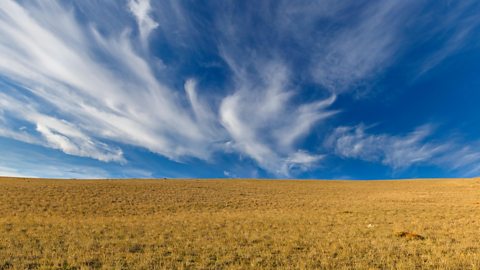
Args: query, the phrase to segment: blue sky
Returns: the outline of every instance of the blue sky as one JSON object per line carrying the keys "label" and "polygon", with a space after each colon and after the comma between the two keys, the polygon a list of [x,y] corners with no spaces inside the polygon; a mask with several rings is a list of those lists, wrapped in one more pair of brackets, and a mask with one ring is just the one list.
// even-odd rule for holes
{"label": "blue sky", "polygon": [[347,179],[371,179],[425,177],[471,177],[480,175],[480,120],[478,106],[480,98],[480,3],[476,1],[357,1],[215,1],[151,1],[146,0],[110,1],[17,1],[3,0],[0,4],[0,162],[0,175],[79,178],[136,177],[240,177]]}

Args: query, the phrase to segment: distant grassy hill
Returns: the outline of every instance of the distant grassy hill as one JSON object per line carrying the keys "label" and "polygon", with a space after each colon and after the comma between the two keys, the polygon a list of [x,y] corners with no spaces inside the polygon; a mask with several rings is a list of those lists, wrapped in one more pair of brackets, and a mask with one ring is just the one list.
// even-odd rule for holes
{"label": "distant grassy hill", "polygon": [[0,269],[198,269],[321,268],[338,269],[349,268],[360,269],[377,268],[412,269],[417,268],[466,269],[480,269],[480,179],[393,181],[265,181],[243,180],[61,180],[0,178]]}

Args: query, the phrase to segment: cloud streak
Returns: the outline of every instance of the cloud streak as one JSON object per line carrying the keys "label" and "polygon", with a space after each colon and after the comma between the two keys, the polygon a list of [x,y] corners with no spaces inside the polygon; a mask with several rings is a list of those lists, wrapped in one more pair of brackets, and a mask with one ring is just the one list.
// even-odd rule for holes
{"label": "cloud streak", "polygon": [[32,135],[33,130],[29,130],[25,127],[16,130],[8,129],[8,124],[4,123],[0,125],[0,132],[3,136],[12,138],[21,141],[61,150],[67,154],[92,158],[107,162],[112,161],[125,162],[122,152],[119,148],[109,146],[90,137],[80,130],[73,124],[65,120],[56,118],[40,113],[39,105],[30,100],[27,105],[23,102],[0,93],[0,104],[3,111],[7,111],[13,118],[35,124],[35,130],[39,136]]}
{"label": "cloud streak", "polygon": [[[107,31],[98,29],[95,25],[81,24],[71,11],[54,1],[33,2],[22,5],[13,1],[4,1],[0,6],[0,72],[14,91],[8,91],[5,85],[2,97],[2,111],[11,118],[27,122],[32,128],[19,132],[9,123],[1,124],[2,135],[60,150],[67,154],[93,158],[103,161],[127,162],[120,147],[110,144],[114,142],[142,147],[171,159],[180,161],[191,157],[208,160],[214,152],[233,150],[253,159],[263,168],[277,175],[288,175],[291,168],[295,166],[306,168],[320,159],[320,155],[310,154],[296,147],[297,142],[306,135],[316,122],[329,116],[325,111],[335,98],[297,105],[290,102],[295,93],[288,89],[290,81],[286,65],[274,63],[265,68],[259,66],[258,72],[262,73],[262,78],[236,76],[235,80],[242,79],[255,81],[235,83],[233,93],[223,97],[216,108],[209,96],[200,96],[195,79],[185,78],[184,95],[167,80],[160,80],[162,71],[171,72],[152,64],[152,57],[138,47],[128,28]],[[140,32],[140,42],[145,44],[151,31],[158,26],[152,18],[149,2],[131,0],[128,6],[130,12],[135,16]],[[251,94],[260,96],[258,100],[252,99]],[[255,86],[258,81],[262,87]],[[256,120],[251,121],[253,113]],[[58,18],[62,23],[55,23]]]}
{"label": "cloud streak", "polygon": [[[118,36],[109,38],[101,35],[94,28],[84,29],[56,2],[47,2],[37,3],[42,7],[30,7],[28,11],[14,2],[7,1],[2,4],[0,51],[2,58],[0,70],[9,79],[31,93],[38,102],[45,103],[65,118],[71,119],[84,137],[80,142],[86,146],[90,140],[86,136],[102,138],[145,147],[155,152],[174,159],[184,155],[205,158],[209,155],[201,145],[209,144],[203,130],[192,118],[188,111],[182,108],[181,100],[174,95],[173,91],[161,83],[156,79],[150,66],[133,48],[127,33],[121,32]],[[80,138],[72,133],[64,134],[60,137],[43,123],[47,119],[52,123],[53,119],[47,118],[31,117],[26,120],[40,127],[39,131],[50,139],[51,145],[66,150],[59,145],[67,146],[72,137]],[[67,22],[63,29],[49,29],[49,22],[52,13],[56,13]],[[98,45],[94,50],[101,50],[102,56],[110,60],[99,59],[99,54],[92,50],[91,42]],[[112,70],[106,63],[119,63],[118,68]]]}
{"label": "cloud streak", "polygon": [[452,170],[463,171],[465,176],[476,176],[480,171],[478,164],[480,161],[480,152],[477,151],[479,143],[472,144],[476,147],[464,146],[466,144],[455,140],[433,140],[434,130],[433,125],[426,125],[418,127],[413,131],[402,136],[385,134],[369,134],[363,124],[355,127],[339,127],[326,139],[325,145],[333,150],[336,155],[342,158],[357,159],[377,163],[381,163],[392,168],[394,171],[403,170],[416,165],[433,165]]}
{"label": "cloud streak", "polygon": [[343,92],[349,90],[355,85],[366,84],[367,80],[374,78],[380,71],[391,63],[401,47],[398,41],[402,39],[402,30],[401,23],[405,22],[405,16],[415,11],[414,6],[409,5],[404,1],[389,1],[373,3],[366,8],[360,10],[360,14],[356,26],[343,29],[333,34],[333,37],[325,40],[327,44],[324,48],[320,49],[313,64],[312,72],[315,79],[325,87],[333,92]]}
{"label": "cloud streak", "polygon": [[[326,109],[335,101],[335,96],[319,101],[292,108],[291,100],[294,94],[294,90],[289,90],[289,76],[285,66],[278,63],[267,63],[268,67],[260,67],[257,72],[263,72],[258,80],[238,78],[237,90],[231,95],[224,99],[220,108],[220,114],[222,123],[233,139],[231,146],[238,151],[252,157],[263,167],[279,175],[286,175],[294,167],[307,168],[321,159],[321,155],[311,154],[294,148],[295,144],[298,140],[307,135],[315,123],[330,116],[334,113]],[[248,85],[244,82],[257,81],[259,86]],[[241,74],[246,74],[240,67],[232,67]],[[257,87],[265,90],[261,92]]]}
{"label": "cloud streak", "polygon": [[141,39],[143,44],[145,45],[150,34],[154,29],[158,27],[158,23],[151,17],[150,13],[151,11],[150,0],[129,0],[128,7],[131,13],[135,16],[140,34]]}

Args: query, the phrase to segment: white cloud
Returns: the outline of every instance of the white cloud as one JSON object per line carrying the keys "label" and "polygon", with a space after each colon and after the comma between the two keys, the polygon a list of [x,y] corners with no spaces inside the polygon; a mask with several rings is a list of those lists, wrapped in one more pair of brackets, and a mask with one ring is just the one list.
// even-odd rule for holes
{"label": "white cloud", "polygon": [[35,177],[35,175],[24,174],[17,169],[9,167],[0,166],[0,176],[18,177]]}
{"label": "white cloud", "polygon": [[399,42],[402,38],[401,27],[406,15],[411,8],[405,1],[383,1],[372,3],[367,8],[359,10],[359,18],[355,25],[344,28],[337,32],[333,32],[333,37],[325,40],[326,46],[320,43],[321,48],[317,52],[315,56],[312,70],[313,76],[316,80],[329,90],[337,93],[351,90],[356,85],[364,83],[368,80],[374,78],[381,70],[389,65],[397,52],[401,48]]}
{"label": "white cloud", "polygon": [[[105,170],[98,167],[86,165],[79,163],[72,164],[67,161],[63,157],[59,158],[48,154],[43,154],[31,149],[25,149],[21,148],[14,151],[10,151],[8,155],[0,155],[0,176],[34,177],[55,178],[106,178],[113,177],[110,173]],[[4,145],[0,148],[5,151]]]}
{"label": "white cloud", "polygon": [[59,125],[56,128],[41,124],[37,124],[36,130],[45,138],[47,145],[53,148],[61,150],[67,154],[79,156],[95,158],[101,161],[114,161],[125,162],[123,155],[121,150],[110,147],[107,145],[93,140],[81,132],[75,129],[75,127],[67,122],[61,122],[55,119],[43,118],[39,122],[43,120],[49,120],[53,122],[52,124]]}
{"label": "white cloud", "polygon": [[284,166],[283,170],[288,171],[307,171],[311,169],[317,165],[325,156],[323,155],[314,155],[310,154],[305,151],[300,150],[290,155],[289,156],[284,164]]}
{"label": "white cloud", "polygon": [[154,29],[158,27],[158,23],[150,17],[151,8],[150,4],[150,0],[129,0],[128,7],[131,13],[135,16],[138,26],[142,42],[145,44],[150,34]]}
{"label": "white cloud", "polygon": [[[8,124],[1,125],[1,135],[58,149],[68,154],[89,157],[104,161],[125,162],[121,149],[106,142],[116,142],[142,147],[174,160],[192,157],[208,160],[214,152],[227,150],[224,142],[230,142],[232,149],[255,160],[263,168],[278,175],[288,175],[292,167],[308,168],[320,159],[319,155],[299,150],[296,145],[301,138],[305,137],[315,124],[333,113],[326,110],[335,100],[335,95],[328,99],[296,105],[291,101],[295,94],[294,89],[289,90],[291,80],[287,65],[276,61],[263,65],[256,63],[260,77],[235,76],[235,91],[226,97],[216,96],[218,106],[199,90],[195,79],[187,79],[184,86],[184,95],[159,78],[157,69],[150,61],[150,56],[137,52],[127,27],[120,29],[99,30],[93,25],[82,26],[75,18],[74,14],[55,1],[44,1],[21,4],[7,0],[0,3],[0,73],[22,90],[4,90],[2,98],[2,111],[12,119],[22,120],[35,127],[21,131]],[[150,8],[148,1],[131,1],[128,8],[136,16],[143,40],[147,38],[149,32],[157,26],[149,16]],[[56,17],[62,21],[61,26],[55,23]],[[242,63],[236,63],[241,69],[245,68]],[[240,59],[235,55],[235,62]]]}
{"label": "white cloud", "polygon": [[33,144],[36,144],[60,150],[67,154],[92,158],[107,162],[110,161],[125,162],[122,151],[118,148],[109,146],[90,137],[80,130],[74,125],[65,120],[60,120],[41,113],[39,112],[38,105],[31,101],[27,104],[4,94],[0,93],[0,105],[11,114],[13,119],[30,122],[36,126],[36,130],[42,137],[35,136],[24,127],[17,130],[13,129],[6,123],[0,123],[0,135]]}
{"label": "white cloud", "polygon": [[402,136],[395,136],[382,134],[378,135],[366,134],[364,126],[358,126],[354,128],[346,127],[337,128],[327,141],[327,145],[333,146],[335,153],[339,156],[349,158],[353,158],[376,162],[380,162],[395,169],[401,169],[409,167],[415,164],[428,162],[437,154],[445,150],[445,146],[429,143],[425,141],[432,132],[432,127],[427,125],[418,128],[409,134]]}
{"label": "white cloud", "polygon": [[476,177],[480,176],[480,142],[476,142],[468,144],[465,143],[461,144],[455,141],[450,148],[441,155],[438,156],[434,161],[437,165],[461,172],[460,176],[469,177]]}
{"label": "white cloud", "polygon": [[[292,108],[291,100],[295,93],[287,88],[290,86],[288,70],[281,62],[275,62],[258,67],[257,71],[260,76],[257,86],[247,84],[253,80],[242,77],[237,78],[238,83],[236,91],[230,96],[224,99],[220,108],[220,114],[223,125],[233,139],[233,148],[253,158],[262,167],[278,175],[288,175],[290,170],[294,166],[305,168],[320,160],[320,156],[303,151],[298,153],[295,147],[295,143],[309,132],[315,123],[332,115],[334,112],[327,111],[328,106],[334,102],[335,97],[312,103],[308,103]],[[237,70],[237,74],[247,74],[243,69],[231,61],[232,69]]]}
{"label": "white cloud", "polygon": [[[50,107],[65,119],[69,119],[83,136],[80,140],[71,133],[66,134],[54,129],[43,126],[40,130],[51,146],[68,152],[90,156],[83,151],[90,148],[94,137],[145,147],[152,151],[174,159],[184,156],[192,156],[207,159],[209,154],[210,141],[215,141],[219,138],[206,138],[208,132],[183,107],[182,100],[170,89],[157,80],[148,62],[136,53],[129,42],[127,33],[122,32],[116,37],[106,37],[91,28],[82,28],[71,15],[55,2],[41,1],[48,4],[49,9],[41,8],[34,5],[28,7],[28,11],[17,3],[12,1],[3,1],[0,7],[1,12],[0,19],[0,73],[32,93],[43,106],[33,107],[33,99],[22,101],[22,106],[31,108],[29,115],[43,115],[38,110],[42,107]],[[48,21],[58,17],[63,18],[66,26],[53,28]],[[108,61],[95,57],[94,49],[101,50]],[[38,119],[33,116],[26,120],[37,126]],[[121,160],[95,155],[93,157],[105,160]],[[112,70],[106,63],[118,63],[117,67]],[[58,116],[50,115],[50,119],[54,119]],[[21,111],[20,107],[13,111]]]}
{"label": "white cloud", "polygon": [[28,162],[22,161],[14,163],[7,162],[4,167],[0,163],[0,176],[23,177],[59,178],[66,179],[70,178],[87,179],[103,179],[111,177],[107,172],[97,168],[85,166],[58,163],[54,165],[52,164],[46,164],[42,162],[29,160]]}
{"label": "white cloud", "polygon": [[480,173],[480,166],[477,165],[480,161],[480,152],[474,149],[479,149],[479,144],[475,142],[475,147],[467,146],[461,146],[465,144],[452,139],[448,140],[433,140],[434,130],[431,124],[418,127],[413,131],[402,136],[398,136],[386,134],[368,134],[364,125],[354,127],[342,127],[338,128],[329,136],[325,142],[326,146],[333,150],[336,155],[343,158],[359,159],[371,162],[381,163],[396,170],[404,169],[416,165],[432,165],[439,166],[448,170],[456,170],[463,171],[465,176],[473,176]]}
{"label": "white cloud", "polygon": [[16,140],[21,141],[32,144],[39,144],[38,139],[34,136],[33,136],[26,131],[24,130],[20,130],[9,127],[6,123],[0,123],[0,136],[5,137],[11,138]]}
{"label": "white cloud", "polygon": [[467,0],[457,2],[453,5],[449,5],[450,12],[442,16],[442,20],[430,29],[430,35],[427,36],[427,40],[430,39],[438,43],[436,37],[440,35],[444,37],[444,41],[442,41],[438,47],[431,51],[434,51],[424,59],[417,76],[420,76],[437,66],[450,56],[454,54],[462,48],[475,45],[467,41],[476,28],[477,30],[480,24],[480,20],[475,12],[468,14],[468,12],[474,10],[477,3],[476,1]]}
{"label": "white cloud", "polygon": [[197,92],[197,82],[193,79],[188,79],[185,83],[184,88],[189,102],[191,107],[194,114],[194,117],[198,124],[202,126],[207,136],[212,137],[225,137],[224,132],[219,125],[217,120],[217,116],[213,110],[209,107],[208,103],[200,99],[200,97]]}
{"label": "white cloud", "polygon": [[[278,175],[289,175],[293,170],[313,168],[323,157],[321,153],[311,153],[299,146],[318,123],[336,113],[329,109],[338,95],[345,94],[356,85],[375,77],[394,60],[402,41],[402,28],[408,14],[419,6],[411,2],[382,2],[359,6],[359,12],[346,11],[354,2],[340,4],[333,1],[314,4],[310,1],[301,1],[292,6],[288,0],[275,5],[265,2],[253,8],[236,10],[224,3],[209,3],[217,9],[208,20],[191,14],[189,7],[177,1],[151,2],[161,8],[153,10],[149,0],[129,0],[127,5],[122,4],[123,14],[114,0],[107,3],[108,7],[99,11],[85,0],[76,4],[86,16],[79,16],[68,3],[49,0],[20,2],[5,0],[0,2],[0,75],[16,89],[1,84],[0,135],[61,150],[66,153],[106,161],[124,162],[126,158],[118,145],[125,144],[144,148],[173,160],[182,161],[190,157],[208,160],[218,151],[234,151],[254,160],[264,169]],[[345,156],[369,159],[371,155],[391,166],[400,168],[428,160],[435,145],[417,148],[422,134],[401,137],[360,134],[350,142],[346,138],[341,143],[358,147],[354,152],[339,150]],[[215,53],[214,61],[221,67],[230,69],[222,89],[202,89],[202,76],[195,74],[179,74],[178,69],[185,59],[197,64],[198,58]],[[166,64],[145,48],[151,33],[155,28],[179,57]],[[321,91],[312,99],[302,97],[302,82],[311,83],[311,77],[330,91],[331,95]],[[393,143],[391,154],[377,148],[366,151],[362,144],[372,144],[378,140]],[[140,43],[132,37],[130,22],[133,14],[139,30]],[[22,130],[10,120],[24,121],[28,128]],[[320,20],[328,20],[327,27],[317,27]],[[400,150],[410,147],[413,158]],[[341,12],[346,12],[349,22],[342,21]],[[115,14],[106,14],[115,7]],[[352,136],[351,131],[345,131],[346,136]],[[322,149],[309,149],[318,152]]]}

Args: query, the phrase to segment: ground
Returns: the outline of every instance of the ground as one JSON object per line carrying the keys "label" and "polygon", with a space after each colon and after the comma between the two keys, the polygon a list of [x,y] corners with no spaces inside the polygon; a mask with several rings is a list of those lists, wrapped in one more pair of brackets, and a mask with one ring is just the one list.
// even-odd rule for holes
{"label": "ground", "polygon": [[243,180],[60,180],[1,178],[0,183],[0,269],[271,269],[275,268],[292,269],[480,269],[480,179],[470,179],[391,181],[285,181]]}

